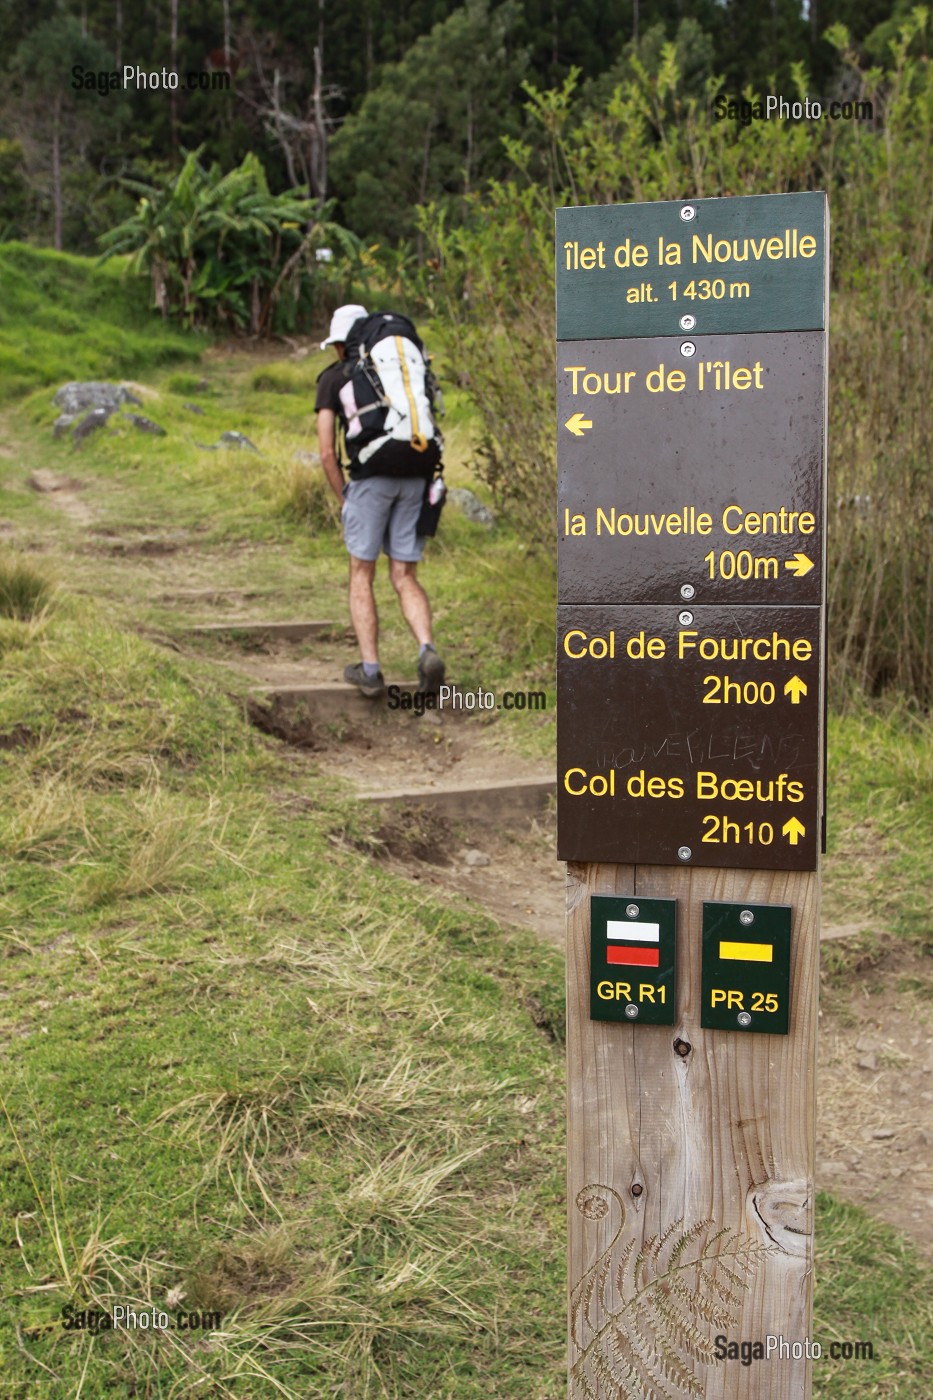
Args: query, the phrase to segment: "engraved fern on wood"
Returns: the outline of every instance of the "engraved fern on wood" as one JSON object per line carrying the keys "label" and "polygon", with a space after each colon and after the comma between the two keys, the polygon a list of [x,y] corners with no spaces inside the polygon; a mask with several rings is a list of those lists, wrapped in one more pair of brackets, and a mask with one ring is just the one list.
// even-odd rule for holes
{"label": "engraved fern on wood", "polygon": [[577,1207],[588,1220],[602,1220],[617,1208],[620,1221],[611,1242],[571,1292],[571,1338],[575,1354],[571,1368],[571,1391],[576,1400],[675,1400],[704,1394],[704,1368],[716,1363],[712,1336],[733,1326],[739,1317],[743,1297],[762,1255],[771,1247],[724,1229],[711,1234],[711,1220],[698,1220],[688,1226],[682,1217],[643,1242],[636,1252],[636,1240],[621,1244],[626,1212],[620,1195],[610,1187],[596,1184],[585,1187],[576,1198]]}

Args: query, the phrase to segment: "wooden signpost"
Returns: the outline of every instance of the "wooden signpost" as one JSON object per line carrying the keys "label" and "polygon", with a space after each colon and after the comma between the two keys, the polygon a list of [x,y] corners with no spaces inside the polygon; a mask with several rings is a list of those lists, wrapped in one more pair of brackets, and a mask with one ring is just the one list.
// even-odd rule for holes
{"label": "wooden signpost", "polygon": [[568,972],[569,1400],[703,1396],[718,1400],[805,1400],[810,1395],[815,1044],[824,769],[825,440],[828,216],[822,193],[562,209],[557,216],[559,552],[558,663],[558,855],[569,863]]}

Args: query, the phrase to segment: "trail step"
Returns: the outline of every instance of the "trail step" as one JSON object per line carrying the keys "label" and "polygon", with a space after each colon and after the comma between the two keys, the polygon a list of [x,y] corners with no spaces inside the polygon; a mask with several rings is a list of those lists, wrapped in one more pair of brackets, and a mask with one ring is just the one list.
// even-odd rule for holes
{"label": "trail step", "polygon": [[326,621],[314,621],[258,622],[254,620],[229,620],[225,622],[195,625],[184,628],[184,634],[209,637],[234,635],[255,639],[298,641],[310,638],[344,632],[344,625]]}
{"label": "trail step", "polygon": [[[256,699],[280,712],[288,712],[303,709],[310,718],[325,722],[337,721],[348,716],[357,719],[366,716],[374,720],[408,718],[420,722],[413,710],[389,710],[386,695],[375,699],[364,697],[357,688],[346,683],[338,684],[322,683],[318,684],[264,688],[255,692]],[[428,707],[423,718],[429,721],[432,716],[457,719],[482,717],[485,711],[469,711],[445,706],[442,710]],[[417,681],[386,681],[387,686],[397,686],[400,695],[413,695],[417,689]]]}
{"label": "trail step", "polygon": [[411,788],[358,793],[359,800],[375,805],[398,808],[427,807],[436,813],[452,819],[502,823],[523,820],[539,815],[546,809],[549,799],[556,794],[556,782],[553,775],[530,779],[520,778],[493,784],[476,783],[450,784],[429,789]]}
{"label": "trail step", "polygon": [[864,923],[853,923],[837,925],[822,925],[820,932],[820,941],[831,941],[859,936],[863,932],[867,931],[871,926],[870,922]]}

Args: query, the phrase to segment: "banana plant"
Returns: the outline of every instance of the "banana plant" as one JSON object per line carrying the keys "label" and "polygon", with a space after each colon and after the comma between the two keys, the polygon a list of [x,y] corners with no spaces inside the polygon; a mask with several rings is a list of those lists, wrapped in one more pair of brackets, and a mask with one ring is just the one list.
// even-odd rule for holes
{"label": "banana plant", "polygon": [[353,262],[362,249],[354,235],[331,219],[332,203],[320,204],[300,188],[272,195],[261,163],[254,153],[247,154],[240,166],[224,174],[217,166],[207,167],[200,161],[203,147],[185,154],[181,168],[161,186],[124,179],[124,186],[140,196],[133,214],[101,237],[102,259],[129,253],[129,270],[136,274],[147,271],[151,280],[153,304],[163,317],[179,320],[188,327],[220,327],[262,336],[291,325],[312,310],[322,276],[316,250],[336,246]]}

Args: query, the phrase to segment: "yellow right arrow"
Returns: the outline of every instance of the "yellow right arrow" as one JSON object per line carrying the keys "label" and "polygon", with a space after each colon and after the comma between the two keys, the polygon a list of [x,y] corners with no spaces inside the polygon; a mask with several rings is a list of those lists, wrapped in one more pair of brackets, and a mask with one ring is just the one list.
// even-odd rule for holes
{"label": "yellow right arrow", "polygon": [[785,568],[791,570],[795,577],[804,577],[814,566],[813,562],[808,557],[798,551],[791,560],[785,560]]}
{"label": "yellow right arrow", "polygon": [[784,685],[783,692],[785,695],[789,694],[791,698],[791,703],[797,705],[800,701],[801,696],[807,694],[807,686],[805,682],[797,676],[793,676]]}
{"label": "yellow right arrow", "polygon": [[782,828],[782,834],[788,837],[790,843],[793,847],[797,845],[800,837],[806,835],[806,829],[802,823],[795,817],[791,817]]}

